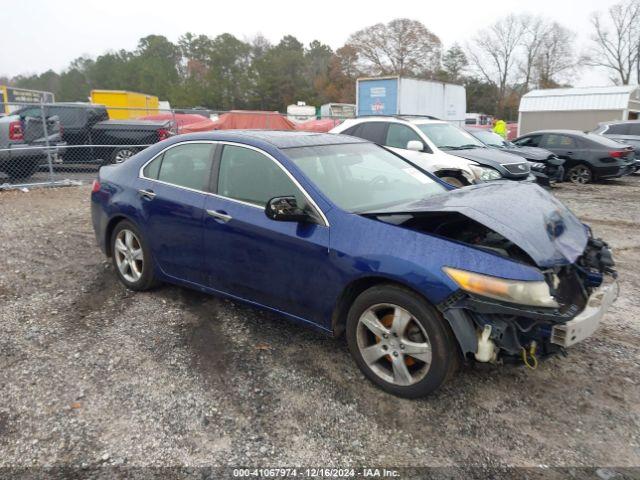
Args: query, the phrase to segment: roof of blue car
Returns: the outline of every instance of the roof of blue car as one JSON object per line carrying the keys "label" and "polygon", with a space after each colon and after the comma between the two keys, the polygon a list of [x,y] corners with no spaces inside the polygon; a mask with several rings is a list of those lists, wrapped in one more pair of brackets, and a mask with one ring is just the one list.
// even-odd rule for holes
{"label": "roof of blue car", "polygon": [[354,143],[367,143],[367,141],[362,139],[336,134],[295,131],[250,130],[225,130],[205,134],[201,134],[201,138],[217,139],[223,136],[227,138],[236,137],[239,141],[243,139],[252,139],[268,143],[278,148],[282,149],[298,147],[341,144]]}

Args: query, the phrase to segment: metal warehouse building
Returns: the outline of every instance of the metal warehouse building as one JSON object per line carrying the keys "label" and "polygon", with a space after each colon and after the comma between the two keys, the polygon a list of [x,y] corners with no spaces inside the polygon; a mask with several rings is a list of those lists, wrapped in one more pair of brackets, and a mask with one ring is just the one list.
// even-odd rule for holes
{"label": "metal warehouse building", "polygon": [[534,90],[524,95],[521,100],[519,110],[519,135],[542,129],[574,129],[586,131],[594,130],[600,122],[616,120],[629,120],[638,119],[640,114],[640,86],[619,86]]}

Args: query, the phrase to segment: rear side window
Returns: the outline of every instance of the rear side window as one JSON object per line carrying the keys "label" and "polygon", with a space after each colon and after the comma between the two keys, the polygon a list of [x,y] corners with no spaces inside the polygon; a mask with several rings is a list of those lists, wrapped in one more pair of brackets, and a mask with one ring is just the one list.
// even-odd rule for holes
{"label": "rear side window", "polygon": [[391,147],[406,149],[409,141],[418,141],[422,142],[420,138],[411,128],[401,124],[390,123],[388,129],[386,137],[385,145]]}
{"label": "rear side window", "polygon": [[614,124],[608,126],[610,127],[606,130],[606,134],[628,135],[629,134],[629,124],[619,123],[621,124]]}
{"label": "rear side window", "polygon": [[358,129],[359,129],[361,125],[355,125],[341,132],[341,134],[353,136],[357,136],[356,133]]}
{"label": "rear side window", "polygon": [[552,134],[547,134],[544,140],[543,146],[549,148],[576,148],[577,145],[575,140],[573,138],[566,135]]}
{"label": "rear side window", "polygon": [[31,108],[23,110],[20,113],[21,116],[26,117],[41,118],[42,114],[40,108]]}
{"label": "rear side window", "polygon": [[629,130],[628,135],[640,136],[640,122],[636,122],[638,123],[632,123],[628,124],[628,126]]}
{"label": "rear side window", "polygon": [[263,154],[254,150],[242,147],[226,145],[223,150],[220,162],[217,193],[225,197],[264,207],[271,198],[281,196],[295,196],[299,206],[304,207],[306,200],[302,193],[286,173],[272,160]]}
{"label": "rear side window", "polygon": [[348,129],[342,133],[345,134],[358,137],[379,144],[385,144],[387,127],[387,122],[364,122]]}
{"label": "rear side window", "polygon": [[143,172],[146,177],[154,178],[167,183],[200,191],[207,191],[213,160],[213,144],[196,144],[179,145],[169,149],[163,155],[146,166]]}
{"label": "rear side window", "polygon": [[144,177],[151,179],[158,179],[158,176],[162,160],[163,155],[160,155],[151,162],[144,167],[143,172]]}

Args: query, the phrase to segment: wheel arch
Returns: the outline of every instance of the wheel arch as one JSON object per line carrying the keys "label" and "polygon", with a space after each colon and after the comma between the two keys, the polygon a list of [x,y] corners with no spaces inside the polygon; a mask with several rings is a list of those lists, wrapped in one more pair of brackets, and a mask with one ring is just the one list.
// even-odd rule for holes
{"label": "wheel arch", "polygon": [[107,257],[111,257],[113,253],[111,243],[111,237],[115,228],[120,222],[124,221],[128,221],[132,223],[138,227],[137,223],[127,216],[123,214],[117,214],[108,220],[104,233],[104,238],[105,252]]}
{"label": "wheel arch", "polygon": [[339,298],[334,307],[331,319],[331,331],[335,337],[341,336],[345,332],[348,311],[356,298],[363,292],[375,286],[382,285],[393,285],[407,290],[421,297],[426,301],[432,303],[422,293],[403,282],[388,277],[380,276],[368,276],[358,278],[349,283],[343,290]]}

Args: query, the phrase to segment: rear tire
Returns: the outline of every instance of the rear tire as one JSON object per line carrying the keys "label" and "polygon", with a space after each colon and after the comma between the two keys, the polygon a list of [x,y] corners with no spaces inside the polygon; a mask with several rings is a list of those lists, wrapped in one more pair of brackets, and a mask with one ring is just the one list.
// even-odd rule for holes
{"label": "rear tire", "polygon": [[110,241],[113,265],[120,280],[127,288],[138,291],[145,291],[157,286],[159,282],[155,274],[151,252],[145,240],[136,225],[129,221],[124,220],[117,224],[112,233]]}
{"label": "rear tire", "polygon": [[110,160],[112,164],[118,164],[123,163],[137,153],[139,151],[135,148],[123,147],[121,148],[117,148],[113,151],[111,155]]}
{"label": "rear tire", "polygon": [[20,160],[13,160],[7,163],[5,167],[5,172],[11,180],[17,180],[28,179],[34,174],[38,167],[40,163],[40,159],[24,159]]}
{"label": "rear tire", "polygon": [[577,184],[586,184],[592,182],[594,178],[593,173],[590,167],[584,164],[577,164],[567,170],[565,178],[572,183]]}
{"label": "rear tire", "polygon": [[459,364],[459,350],[452,333],[445,321],[431,305],[421,296],[400,286],[387,284],[370,288],[357,297],[348,313],[346,335],[350,352],[358,366],[367,378],[386,392],[405,398],[423,397],[435,391],[455,373]]}

